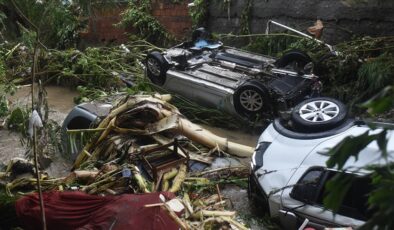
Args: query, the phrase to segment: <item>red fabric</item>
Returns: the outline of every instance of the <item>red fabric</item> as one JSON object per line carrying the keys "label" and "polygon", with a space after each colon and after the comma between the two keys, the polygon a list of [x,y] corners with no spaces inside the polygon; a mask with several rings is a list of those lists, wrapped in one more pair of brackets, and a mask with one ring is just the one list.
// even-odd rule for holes
{"label": "red fabric", "polygon": [[[159,196],[162,193],[167,200],[174,198],[174,194],[165,192],[136,195],[132,194],[128,194],[116,196],[102,196],[90,195],[80,192],[56,192],[43,193],[47,226],[47,230],[69,230],[73,229],[86,230],[100,229],[125,230],[141,229],[148,230],[165,230],[180,229],[177,225],[161,207],[153,207],[145,208],[143,205],[161,203]],[[29,230],[42,229],[40,207],[37,193],[19,199],[16,203],[16,210],[18,217],[25,229]]]}

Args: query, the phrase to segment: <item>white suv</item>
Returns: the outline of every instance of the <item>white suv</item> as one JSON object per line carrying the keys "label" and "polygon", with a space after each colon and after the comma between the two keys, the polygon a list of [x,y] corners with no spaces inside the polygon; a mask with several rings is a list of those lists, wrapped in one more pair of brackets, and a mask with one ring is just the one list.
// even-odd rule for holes
{"label": "white suv", "polygon": [[[359,136],[370,129],[364,123],[348,119],[334,128],[319,131],[304,133],[291,130],[283,121],[278,119],[273,122],[263,133],[259,139],[251,164],[251,172],[249,182],[249,198],[257,202],[273,217],[278,217],[281,223],[285,229],[298,229],[303,223],[308,222],[307,226],[319,229],[344,226],[355,227],[362,225],[371,215],[371,211],[367,207],[367,197],[371,188],[368,172],[356,172],[351,170],[372,163],[381,164],[388,163],[380,158],[379,149],[374,141],[360,152],[358,159],[352,157],[345,163],[346,172],[354,177],[354,181],[338,212],[334,213],[323,207],[323,196],[326,182],[338,172],[326,166],[328,148],[332,148],[345,138],[351,136]],[[389,140],[387,148],[389,153],[389,160],[393,162],[394,150],[394,135],[389,131]],[[378,129],[371,133],[382,131]]]}

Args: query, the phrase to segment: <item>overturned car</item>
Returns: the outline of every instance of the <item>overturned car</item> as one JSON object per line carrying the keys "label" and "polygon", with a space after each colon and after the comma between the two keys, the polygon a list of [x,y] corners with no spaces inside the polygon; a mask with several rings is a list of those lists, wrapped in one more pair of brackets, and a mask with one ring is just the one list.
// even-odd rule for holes
{"label": "overturned car", "polygon": [[193,32],[191,41],[185,42],[161,52],[155,51],[148,54],[146,61],[147,76],[154,84],[181,95],[207,106],[217,108],[228,113],[249,118],[254,118],[265,112],[273,113],[287,110],[313,94],[318,94],[321,90],[321,85],[317,76],[312,73],[313,66],[311,58],[305,53],[297,50],[288,52],[278,59],[265,55],[257,54],[234,48],[224,46],[221,42],[212,40],[210,33],[203,28],[199,28]]}
{"label": "overturned car", "polygon": [[[373,188],[368,170],[356,170],[371,164],[383,165],[392,162],[394,150],[394,139],[391,133],[389,137],[387,146],[388,154],[387,159],[382,159],[378,153],[380,148],[376,142],[372,142],[362,150],[358,156],[349,158],[344,166],[345,172],[332,168],[327,167],[326,163],[329,158],[328,149],[333,147],[346,138],[363,134],[368,131],[372,134],[379,133],[382,129],[371,130],[364,122],[342,118],[342,121],[330,126],[321,126],[319,130],[307,133],[291,126],[284,119],[276,119],[260,136],[256,149],[252,157],[249,184],[249,198],[272,217],[278,217],[284,229],[302,229],[309,227],[316,229],[325,229],[329,227],[350,227],[357,228],[364,224],[373,214],[367,203],[368,197]],[[332,177],[344,172],[353,182],[345,195],[344,200],[336,213],[324,207],[323,200],[326,193],[326,184]],[[386,124],[374,123],[377,128]],[[306,102],[297,107],[304,107]]]}

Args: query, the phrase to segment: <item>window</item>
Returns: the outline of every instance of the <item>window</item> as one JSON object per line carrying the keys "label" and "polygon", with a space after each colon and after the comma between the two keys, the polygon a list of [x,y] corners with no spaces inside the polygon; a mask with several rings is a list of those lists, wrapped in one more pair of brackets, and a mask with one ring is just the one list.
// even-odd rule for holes
{"label": "window", "polygon": [[319,187],[322,176],[324,172],[323,168],[314,168],[306,172],[293,189],[290,195],[293,198],[300,201],[304,202],[308,204],[315,204],[319,193]]}
{"label": "window", "polygon": [[[368,197],[373,188],[371,182],[371,178],[368,176],[359,176],[352,174],[346,173],[346,176],[349,176],[351,178],[352,182],[351,186],[344,198],[343,202],[340,207],[337,213],[346,216],[361,220],[367,220],[372,214],[373,210],[368,210]],[[324,181],[324,185],[319,193],[317,204],[323,204],[323,200],[327,192],[326,189],[325,184],[336,175],[340,172],[332,171],[326,171],[326,177]]]}
{"label": "window", "polygon": [[[339,174],[339,172],[325,169],[320,167],[318,168],[313,168],[307,171],[299,181],[290,194],[292,198],[309,204],[323,206],[323,201],[326,194],[326,183],[335,176]],[[371,180],[370,176],[360,176],[348,173],[345,174],[352,179],[352,184],[343,201],[337,213],[338,214],[361,220],[367,220],[372,214],[373,210],[368,209],[367,201],[369,193],[372,189]]]}

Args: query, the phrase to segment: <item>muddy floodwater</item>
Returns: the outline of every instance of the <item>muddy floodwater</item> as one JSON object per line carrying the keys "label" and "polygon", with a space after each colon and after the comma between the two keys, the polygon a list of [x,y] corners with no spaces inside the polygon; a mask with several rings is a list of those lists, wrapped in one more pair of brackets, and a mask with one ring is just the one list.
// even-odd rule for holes
{"label": "muddy floodwater", "polygon": [[[64,119],[73,106],[75,106],[74,101],[74,97],[79,95],[77,91],[73,89],[57,86],[48,86],[44,88],[47,93],[48,104],[50,109],[50,119],[54,120],[61,123]],[[12,105],[31,106],[31,87],[23,87],[17,90],[17,91],[14,95],[9,97]]]}
{"label": "muddy floodwater", "polygon": [[[55,121],[61,125],[62,122],[68,113],[74,105],[73,98],[78,96],[78,91],[67,88],[55,86],[49,86],[45,88],[47,94],[48,102],[50,109],[49,118]],[[16,157],[25,157],[26,148],[22,145],[20,135],[17,133],[4,129],[0,129],[0,162],[3,164],[7,164],[12,159]],[[68,174],[69,172],[71,163],[64,159],[59,155],[52,155],[52,163],[47,170],[48,174],[53,177],[60,177]],[[19,106],[31,108],[31,87],[20,87],[15,94],[9,97],[11,106]]]}

